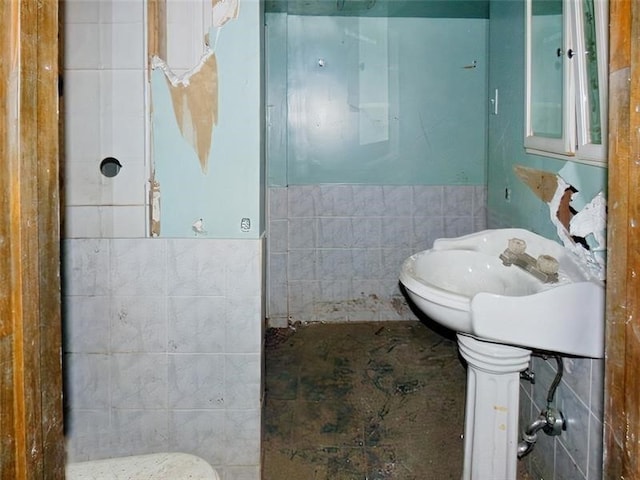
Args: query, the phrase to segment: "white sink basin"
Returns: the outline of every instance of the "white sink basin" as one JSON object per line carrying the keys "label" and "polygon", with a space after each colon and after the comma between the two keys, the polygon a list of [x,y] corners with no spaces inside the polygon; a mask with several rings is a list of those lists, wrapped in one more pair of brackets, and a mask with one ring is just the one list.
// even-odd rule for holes
{"label": "white sink basin", "polygon": [[[604,285],[588,272],[576,255],[558,243],[522,229],[488,230],[457,238],[436,240],[432,249],[412,255],[403,263],[400,279],[416,306],[433,320],[454,331],[497,343],[566,354],[596,358],[602,358],[604,353]],[[559,262],[559,281],[555,283],[544,283],[516,266],[504,266],[498,256],[506,249],[510,238],[519,238],[526,241],[528,254],[534,257],[544,254],[554,256]]]}

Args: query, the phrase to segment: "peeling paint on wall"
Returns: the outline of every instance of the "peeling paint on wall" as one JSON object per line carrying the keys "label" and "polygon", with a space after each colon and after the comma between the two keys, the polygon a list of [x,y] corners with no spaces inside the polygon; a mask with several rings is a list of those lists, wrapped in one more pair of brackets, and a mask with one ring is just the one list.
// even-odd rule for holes
{"label": "peeling paint on wall", "polygon": [[217,124],[218,116],[218,73],[216,57],[212,50],[208,49],[196,67],[186,74],[180,77],[176,76],[169,68],[164,60],[154,56],[152,67],[162,69],[168,82],[177,123],[184,138],[192,145],[198,156],[202,172],[206,174],[208,170],[208,163],[211,146],[213,127]]}
{"label": "peeling paint on wall", "polygon": [[605,259],[603,253],[606,248],[606,200],[603,192],[599,192],[590,202],[580,209],[575,208],[573,201],[578,189],[558,174],[519,165],[515,165],[514,170],[516,174],[532,191],[539,198],[548,205],[551,222],[555,226],[557,234],[564,246],[580,257],[588,267],[589,273],[601,280],[605,279]]}
{"label": "peeling paint on wall", "polygon": [[150,147],[153,178],[158,184],[156,202],[152,202],[150,218],[152,235],[187,238],[253,238],[259,236],[263,226],[261,222],[263,161],[262,143],[262,82],[261,69],[263,10],[260,2],[246,2],[239,16],[239,0],[196,0],[188,2],[171,0],[164,20],[160,18],[152,24],[162,33],[166,32],[167,48],[164,56],[159,49],[151,60],[149,76],[151,103],[151,143]]}
{"label": "peeling paint on wall", "polygon": [[160,235],[161,228],[160,223],[160,184],[155,178],[155,173],[150,181],[151,187],[149,194],[150,199],[150,216],[151,214],[150,223],[150,233],[152,237],[156,237]]}
{"label": "peeling paint on wall", "polygon": [[238,18],[239,8],[239,0],[212,0],[212,26],[217,27],[221,27],[230,20]]}

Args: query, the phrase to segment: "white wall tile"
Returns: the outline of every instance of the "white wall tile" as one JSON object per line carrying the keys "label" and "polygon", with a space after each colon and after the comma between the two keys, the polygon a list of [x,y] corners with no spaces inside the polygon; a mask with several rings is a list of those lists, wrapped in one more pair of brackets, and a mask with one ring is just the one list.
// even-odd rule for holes
{"label": "white wall tile", "polygon": [[444,188],[441,186],[413,186],[413,215],[418,217],[435,216],[442,216],[445,212],[443,211],[444,195]]}
{"label": "white wall tile", "polygon": [[271,253],[282,253],[286,252],[288,248],[289,228],[289,220],[272,220],[269,222],[268,241],[268,248]]}
{"label": "white wall tile", "polygon": [[65,375],[67,380],[65,386],[65,400],[66,404],[78,409],[97,409],[109,407],[110,391],[109,356],[104,354],[69,353],[65,355]]}
{"label": "white wall tile", "polygon": [[143,115],[130,115],[118,113],[110,116],[102,115],[100,136],[101,140],[100,145],[100,149],[102,156],[112,156],[118,158],[133,158],[137,159],[144,158],[144,132],[145,124]]}
{"label": "white wall tile", "polygon": [[412,249],[416,252],[431,248],[435,240],[445,236],[444,219],[443,217],[417,217],[413,217],[412,244]]}
{"label": "white wall tile", "polygon": [[[111,204],[123,206],[134,205],[144,206],[145,202],[145,188],[148,181],[147,170],[141,158],[137,162],[135,158],[121,157],[120,160],[122,167],[116,177],[108,178],[100,175],[105,183],[110,184],[111,196]],[[139,219],[141,224],[144,228],[144,219]]]}
{"label": "white wall tile", "polygon": [[84,114],[91,114],[98,115],[100,111],[100,72],[97,70],[68,70],[64,76],[64,87],[65,113],[69,115]]}
{"label": "white wall tile", "polygon": [[315,310],[315,305],[321,299],[320,294],[320,282],[316,280],[310,281],[294,281],[290,279],[289,284],[288,302],[290,320],[295,321],[316,321]]}
{"label": "white wall tile", "polygon": [[111,296],[110,301],[110,314],[111,330],[110,351],[122,353],[138,353],[167,352],[167,309],[165,303],[165,297],[159,296]]}
{"label": "white wall tile", "polygon": [[317,206],[318,210],[322,212],[322,215],[333,216],[353,216],[355,212],[353,185],[321,185],[319,188],[319,201]]}
{"label": "white wall tile", "polygon": [[202,0],[167,0],[167,62],[172,70],[182,71],[191,69],[197,65],[205,49],[205,41],[206,27],[210,22],[209,18],[204,16],[203,4]]}
{"label": "white wall tile", "polygon": [[219,465],[224,462],[225,440],[224,430],[225,426],[225,415],[223,410],[212,410],[170,410],[169,415],[169,451],[179,451],[193,454],[201,457],[212,465]]}
{"label": "white wall tile", "polygon": [[258,295],[254,297],[233,297],[227,298],[226,315],[226,347],[225,351],[228,353],[258,353],[261,351],[262,339],[262,331],[260,327],[261,321],[258,325],[257,319],[261,319],[261,299]]}
{"label": "white wall tile", "polygon": [[353,192],[354,210],[354,216],[382,216],[384,213],[383,190],[383,186],[368,186],[354,186]]}
{"label": "white wall tile", "polygon": [[66,0],[64,10],[63,8],[64,16],[64,21],[65,25],[76,23],[98,23],[100,18],[100,6],[101,2],[93,0]]}
{"label": "white wall tile", "polygon": [[112,387],[111,398],[111,406],[115,408],[145,408],[150,409],[167,408],[167,390],[168,386],[167,359],[166,355],[154,353],[116,353],[110,356],[111,380]]}
{"label": "white wall tile", "polygon": [[[66,161],[64,165],[65,171],[65,178],[72,173],[69,169],[73,167],[73,162],[82,161],[82,162],[91,161],[99,162],[101,157],[101,120],[98,110],[80,114],[69,114],[65,115],[65,153]],[[69,182],[67,181],[64,186],[65,190],[69,188]]]}
{"label": "white wall tile", "polygon": [[64,316],[64,351],[76,353],[108,353],[109,349],[110,329],[110,321],[109,317],[110,297],[106,296],[65,296],[63,300],[64,306],[63,310]]}
{"label": "white wall tile", "polygon": [[290,218],[299,217],[313,217],[318,216],[316,212],[319,195],[320,195],[318,186],[290,186],[288,189],[288,214]]}
{"label": "white wall tile", "polygon": [[182,295],[194,295],[221,296],[225,295],[226,281],[225,259],[227,250],[224,246],[224,242],[216,240],[171,239],[167,241],[168,261],[168,294],[177,296]]}
{"label": "white wall tile", "polygon": [[297,249],[295,250],[290,250],[288,258],[288,275],[289,281],[302,280],[313,280],[317,278],[316,273],[317,253],[315,249]]}
{"label": "white wall tile", "polygon": [[136,455],[168,451],[168,411],[164,409],[156,410],[113,409],[112,416],[112,422],[113,426],[112,435],[111,456],[119,456]]}
{"label": "white wall tile", "polygon": [[354,235],[352,222],[350,217],[320,217],[318,223],[318,248],[344,248],[354,246]]}
{"label": "white wall tile", "polygon": [[293,218],[288,221],[288,248],[315,248],[317,244],[318,219],[314,218]]}
{"label": "white wall tile", "polygon": [[135,239],[113,239],[111,243],[111,252],[109,268],[111,279],[111,291],[114,295],[143,296],[161,296],[166,294],[166,242],[158,239],[149,239],[142,241]]}
{"label": "white wall tile", "polygon": [[109,287],[110,282],[109,265],[110,245],[107,239],[89,239],[67,240],[63,243],[62,256],[62,271],[63,295],[106,295],[110,292]]}
{"label": "white wall tile", "polygon": [[411,216],[413,209],[413,188],[410,186],[382,186],[382,193],[384,209],[383,214],[385,216]]}
{"label": "white wall tile", "polygon": [[248,297],[261,295],[262,281],[261,268],[262,270],[260,250],[251,251],[243,248],[233,251],[227,259],[226,274],[226,296],[231,297]]}
{"label": "white wall tile", "polygon": [[143,205],[135,206],[118,206],[108,207],[112,212],[112,237],[117,238],[135,238],[140,239],[146,236],[146,226],[148,222],[147,208]]}
{"label": "white wall tile", "polygon": [[261,476],[259,467],[253,466],[230,466],[223,469],[224,475],[225,480],[260,480]]}
{"label": "white wall tile", "polygon": [[168,297],[168,351],[178,353],[221,353],[225,351],[226,341],[226,320],[227,314],[225,297],[202,297],[186,296],[184,297]]}
{"label": "white wall tile", "polygon": [[67,182],[66,195],[67,205],[92,206],[107,205],[112,203],[113,182],[116,182],[115,178],[107,178],[102,175],[99,168],[100,161],[97,157],[95,161],[85,161],[69,162],[65,179]]}
{"label": "white wall tile", "polygon": [[231,409],[252,408],[259,408],[261,396],[261,354],[258,353],[242,355],[238,354],[230,355],[226,355],[225,372],[225,401],[227,408]]}
{"label": "white wall tile", "polygon": [[111,24],[102,25],[100,29],[100,67],[106,69],[143,69],[145,65],[144,42],[145,41],[143,23],[115,23]]}
{"label": "white wall tile", "polygon": [[318,251],[318,268],[317,275],[320,280],[352,278],[353,274],[353,267],[351,251],[350,249],[323,249]]}
{"label": "white wall tile", "polygon": [[258,465],[260,462],[260,432],[261,428],[260,419],[260,409],[250,409],[248,410],[226,410],[225,415],[226,455],[226,465]]}
{"label": "white wall tile", "polygon": [[102,409],[76,409],[73,418],[65,417],[65,431],[73,436],[90,435],[99,432],[108,432],[110,428],[110,408],[104,408]]}
{"label": "white wall tile", "polygon": [[169,357],[169,407],[180,409],[225,409],[224,386],[224,355],[212,354],[173,354]]}
{"label": "white wall tile", "polygon": [[473,210],[474,186],[444,186],[444,216],[470,216]]}
{"label": "white wall tile", "polygon": [[268,215],[271,220],[278,219],[286,219],[288,215],[288,188],[284,187],[274,187],[268,189],[267,195],[268,197]]}
{"label": "white wall tile", "polygon": [[113,0],[109,2],[103,1],[95,2],[100,4],[100,18],[101,22],[106,24],[113,23],[141,23],[143,20],[144,4],[144,0]]}
{"label": "white wall tile", "polygon": [[382,217],[352,217],[351,219],[353,232],[353,246],[360,248],[376,248],[382,246]]}
{"label": "white wall tile", "polygon": [[473,220],[471,216],[462,216],[460,217],[448,216],[444,218],[444,237],[456,237],[465,235],[473,233]]}
{"label": "white wall tile", "polygon": [[96,69],[100,68],[100,28],[98,24],[92,23],[72,23],[65,26],[65,36],[64,51],[65,69],[69,70],[80,69]]}
{"label": "white wall tile", "polygon": [[410,217],[384,217],[382,220],[382,227],[381,246],[386,248],[391,247],[402,247],[407,248],[411,247],[412,239],[413,219]]}
{"label": "white wall tile", "polygon": [[118,70],[111,69],[98,72],[100,80],[100,96],[92,101],[99,101],[100,109],[103,115],[126,115],[139,117],[144,115],[144,72],[142,69],[138,70]]}

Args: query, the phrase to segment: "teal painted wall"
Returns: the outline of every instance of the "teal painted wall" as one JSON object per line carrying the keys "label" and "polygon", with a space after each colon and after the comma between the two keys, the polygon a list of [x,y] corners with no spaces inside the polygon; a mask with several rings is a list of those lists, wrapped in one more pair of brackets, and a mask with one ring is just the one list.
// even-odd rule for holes
{"label": "teal painted wall", "polygon": [[524,227],[551,238],[558,239],[550,219],[549,209],[530,189],[515,176],[513,169],[516,164],[557,173],[580,191],[574,196],[573,206],[579,208],[588,202],[599,192],[606,189],[607,170],[604,168],[527,154],[524,149],[524,97],[525,91],[524,0],[497,0],[490,3],[489,68],[489,92],[499,89],[499,115],[489,115],[488,166],[487,180],[488,188],[488,222],[490,227]]}
{"label": "teal painted wall", "polygon": [[[262,41],[264,18],[261,1],[249,0],[243,3],[238,18],[229,22],[222,28],[215,45],[218,68],[218,123],[213,130],[208,172],[203,174],[194,148],[181,136],[174,114],[167,83],[161,70],[153,70],[151,81],[153,108],[152,119],[153,137],[152,153],[156,178],[160,182],[161,198],[161,237],[193,237],[192,223],[201,217],[204,221],[207,237],[228,238],[258,238],[264,230],[264,170],[263,45]],[[242,218],[249,218],[252,226],[246,233],[240,227]],[[216,39],[216,32],[212,29],[209,38]]]}
{"label": "teal painted wall", "polygon": [[268,177],[270,186],[313,184],[479,185],[485,184],[487,109],[487,53],[488,23],[487,19],[415,18],[372,18],[303,16],[267,14],[267,43]]}
{"label": "teal painted wall", "polygon": [[[523,146],[524,130],[524,95],[525,91],[524,70],[524,15],[525,5],[523,0],[492,0],[490,4],[490,31],[489,40],[490,62],[489,91],[499,90],[499,115],[489,115],[487,212],[489,228],[512,227],[523,227],[555,240],[559,240],[548,207],[514,174],[513,167],[518,164],[559,174],[566,181],[578,189],[571,204],[578,210],[600,191],[606,191],[607,170],[603,168],[526,154]],[[604,365],[602,360],[564,358],[565,373],[556,395],[556,406],[564,412],[569,428],[558,437],[539,435],[534,451],[522,460],[533,478],[568,478],[582,480],[602,478],[603,387]],[[533,357],[532,367],[536,375],[535,385],[522,381],[520,392],[520,431],[536,418],[542,408],[555,373],[551,364],[538,357]]]}

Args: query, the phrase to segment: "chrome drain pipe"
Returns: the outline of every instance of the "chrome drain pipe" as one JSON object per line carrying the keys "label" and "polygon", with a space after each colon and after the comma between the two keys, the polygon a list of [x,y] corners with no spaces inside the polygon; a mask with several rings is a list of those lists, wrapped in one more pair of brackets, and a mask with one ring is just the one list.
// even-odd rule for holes
{"label": "chrome drain pipe", "polygon": [[543,429],[547,424],[547,416],[542,412],[537,419],[529,425],[523,434],[523,440],[518,444],[517,453],[518,458],[521,458],[527,455],[533,448],[537,440],[537,432]]}
{"label": "chrome drain pipe", "polygon": [[556,390],[562,378],[563,372],[563,366],[562,357],[555,355],[558,367],[556,375],[549,390],[547,398],[547,408],[541,412],[539,416],[528,426],[523,434],[523,440],[517,445],[517,457],[521,458],[527,455],[533,448],[537,440],[537,432],[543,430],[547,435],[554,436],[560,435],[566,428],[566,423],[562,412],[551,406],[554,400]]}

